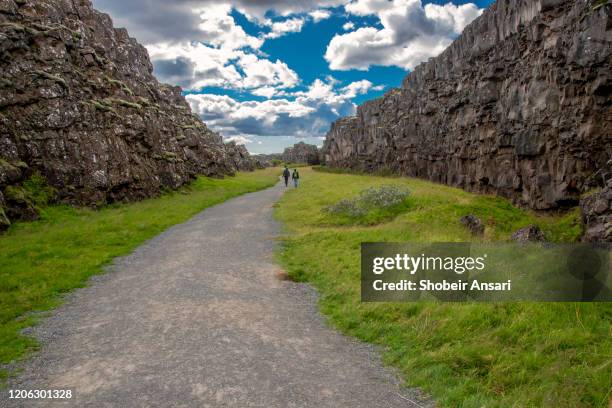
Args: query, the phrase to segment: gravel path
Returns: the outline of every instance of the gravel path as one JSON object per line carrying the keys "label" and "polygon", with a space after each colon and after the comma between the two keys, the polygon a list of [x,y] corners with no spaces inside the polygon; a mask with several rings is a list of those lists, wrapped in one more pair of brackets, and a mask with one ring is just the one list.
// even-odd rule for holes
{"label": "gravel path", "polygon": [[8,387],[14,389],[73,389],[75,397],[72,401],[60,403],[8,400],[4,394],[0,402],[2,406],[149,407],[416,407],[428,405],[417,401],[416,393],[399,387],[394,374],[382,366],[375,350],[370,346],[348,338],[328,328],[316,308],[316,293],[307,285],[278,280],[279,268],[273,262],[274,240],[281,230],[272,217],[272,206],[285,189],[279,185],[267,190],[239,197],[204,211],[186,223],[174,227],[140,247],[133,254],[117,260],[108,274],[94,278],[89,286],[72,294],[66,303],[33,331],[42,340],[42,350],[24,364],[24,371]]}

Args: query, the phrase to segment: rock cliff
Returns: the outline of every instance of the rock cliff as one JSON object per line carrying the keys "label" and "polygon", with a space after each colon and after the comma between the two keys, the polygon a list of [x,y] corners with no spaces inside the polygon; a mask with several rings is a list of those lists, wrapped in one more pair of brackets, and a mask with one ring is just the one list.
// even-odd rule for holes
{"label": "rock cliff", "polygon": [[393,89],[380,99],[367,102],[358,108],[356,116],[337,120],[328,134],[323,150],[327,165],[369,171],[386,170],[460,187],[476,192],[498,194],[535,209],[549,209],[576,205],[582,193],[602,184],[612,173],[605,165],[612,156],[612,74],[612,5],[598,0],[498,0],[478,18],[440,55],[418,66],[405,79],[400,89]]}
{"label": "rock cliff", "polygon": [[34,216],[18,185],[26,179],[40,174],[55,188],[61,201],[86,205],[140,199],[158,194],[162,187],[175,188],[185,184],[198,174],[213,175],[231,174],[239,167],[244,170],[245,157],[241,157],[241,165],[237,167],[235,146],[225,146],[220,136],[210,131],[190,109],[179,88],[158,83],[152,74],[152,67],[146,49],[129,36],[126,30],[113,28],[111,17],[94,10],[89,0],[0,0],[0,224],[7,225],[7,214],[14,219],[29,219]]}
{"label": "rock cliff", "polygon": [[253,171],[256,169],[261,169],[272,166],[269,162],[261,159],[257,156],[251,156],[247,149],[244,145],[238,145],[234,141],[226,143],[226,150],[228,151],[229,159],[237,170],[242,171]]}
{"label": "rock cliff", "polygon": [[304,142],[299,142],[292,147],[286,148],[281,156],[283,161],[290,163],[303,163],[312,165],[316,165],[320,163],[319,156],[319,149],[314,145],[307,144]]}

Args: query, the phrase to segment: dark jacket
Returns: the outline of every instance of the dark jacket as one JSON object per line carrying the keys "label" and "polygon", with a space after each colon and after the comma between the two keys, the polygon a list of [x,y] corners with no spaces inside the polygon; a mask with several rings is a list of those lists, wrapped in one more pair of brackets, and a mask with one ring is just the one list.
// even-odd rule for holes
{"label": "dark jacket", "polygon": [[285,169],[283,173],[283,177],[287,179],[290,177],[290,171],[287,169]]}
{"label": "dark jacket", "polygon": [[293,172],[292,179],[298,179],[300,178],[299,174],[297,170],[296,170]]}

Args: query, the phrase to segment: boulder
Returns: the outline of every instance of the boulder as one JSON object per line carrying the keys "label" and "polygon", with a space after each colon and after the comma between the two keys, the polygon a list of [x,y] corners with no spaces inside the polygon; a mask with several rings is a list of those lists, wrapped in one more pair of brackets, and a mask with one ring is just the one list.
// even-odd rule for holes
{"label": "boulder", "polygon": [[18,186],[8,186],[4,192],[6,209],[5,213],[9,220],[30,221],[38,219],[39,215],[35,205],[23,188]]}
{"label": "boulder", "polygon": [[512,240],[520,243],[531,242],[541,242],[545,241],[545,237],[543,232],[541,230],[537,225],[530,225],[520,229],[515,232],[510,236]]}
{"label": "boulder", "polygon": [[484,232],[484,225],[480,219],[471,214],[461,217],[460,221],[462,225],[469,229],[473,235],[482,235]]}

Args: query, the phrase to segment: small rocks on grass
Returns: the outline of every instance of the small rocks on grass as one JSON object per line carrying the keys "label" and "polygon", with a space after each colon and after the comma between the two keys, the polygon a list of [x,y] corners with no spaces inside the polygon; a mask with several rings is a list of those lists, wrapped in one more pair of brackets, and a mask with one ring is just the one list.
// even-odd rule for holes
{"label": "small rocks on grass", "polygon": [[522,243],[529,242],[541,242],[545,241],[545,237],[543,232],[541,230],[537,225],[529,225],[529,226],[522,228],[518,230],[512,234],[511,239],[516,242]]}
{"label": "small rocks on grass", "polygon": [[461,217],[460,221],[462,225],[469,229],[473,235],[482,235],[484,232],[484,225],[482,221],[477,217],[471,214]]}

